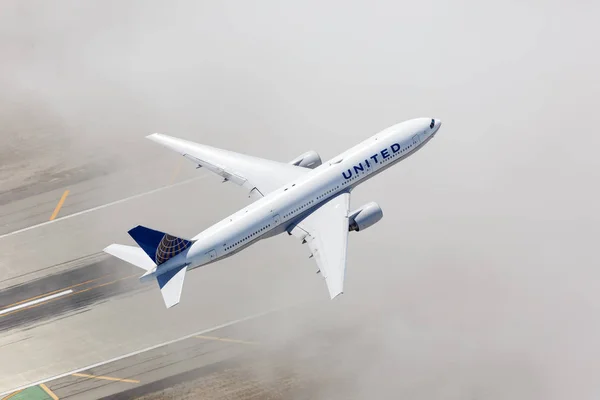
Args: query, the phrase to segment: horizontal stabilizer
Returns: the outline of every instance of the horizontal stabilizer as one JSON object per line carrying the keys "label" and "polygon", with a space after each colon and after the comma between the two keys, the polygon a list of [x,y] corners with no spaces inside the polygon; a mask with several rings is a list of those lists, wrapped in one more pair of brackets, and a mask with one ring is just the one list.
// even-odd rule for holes
{"label": "horizontal stabilizer", "polygon": [[163,299],[167,308],[170,308],[179,303],[182,291],[187,266],[183,266],[166,272],[163,274],[157,276],[157,281],[159,285]]}
{"label": "horizontal stabilizer", "polygon": [[192,242],[188,240],[176,237],[172,235],[141,226],[137,226],[129,231],[129,234],[149,257],[158,265],[163,263],[181,253],[190,247]]}
{"label": "horizontal stabilizer", "polygon": [[154,268],[156,265],[141,248],[137,247],[118,244],[112,244],[104,249],[103,251],[111,255],[136,266],[145,270],[148,271]]}

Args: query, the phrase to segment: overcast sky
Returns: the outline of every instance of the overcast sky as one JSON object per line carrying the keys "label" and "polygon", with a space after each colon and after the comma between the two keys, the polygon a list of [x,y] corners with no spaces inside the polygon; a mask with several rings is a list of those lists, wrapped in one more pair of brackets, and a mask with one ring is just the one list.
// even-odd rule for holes
{"label": "overcast sky", "polygon": [[[122,156],[124,149],[140,149],[136,155],[143,159],[146,134],[159,131],[214,146],[285,161],[313,148],[327,159],[393,123],[416,117],[440,118],[444,123],[436,138],[412,158],[355,191],[352,206],[375,200],[382,206],[385,216],[381,223],[351,240],[348,286],[359,296],[361,285],[370,289],[363,301],[393,306],[381,323],[388,325],[381,337],[389,356],[410,368],[397,341],[386,341],[399,324],[452,339],[453,345],[436,355],[417,352],[426,386],[398,393],[426,398],[465,398],[459,387],[482,387],[483,398],[597,399],[600,394],[600,264],[598,259],[600,171],[598,115],[600,56],[599,1],[494,1],[386,1],[309,1],[295,2],[195,1],[3,1],[0,7],[0,155],[4,167],[23,158],[48,165],[78,163],[87,157]],[[459,373],[457,390],[440,393],[437,377]],[[439,339],[411,337],[410,349],[441,346]],[[363,388],[368,393],[374,383],[369,379]],[[458,359],[459,368],[450,367],[450,359]]]}

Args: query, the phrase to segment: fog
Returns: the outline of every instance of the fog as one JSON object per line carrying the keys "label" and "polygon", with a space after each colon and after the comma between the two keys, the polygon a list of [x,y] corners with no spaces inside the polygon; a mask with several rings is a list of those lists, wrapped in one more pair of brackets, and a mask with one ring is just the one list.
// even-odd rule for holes
{"label": "fog", "polygon": [[[315,397],[445,399],[596,399],[599,393],[600,345],[600,264],[597,254],[600,163],[597,109],[600,92],[600,29],[597,24],[600,2],[584,1],[441,2],[432,0],[420,2],[260,2],[54,1],[4,1],[0,7],[0,180],[3,192],[44,176],[45,171],[90,164],[116,169],[147,162],[144,134],[162,132],[223,148],[286,162],[310,148],[329,158],[391,124],[415,117],[441,118],[443,125],[436,137],[416,155],[354,191],[352,206],[375,200],[384,209],[385,219],[365,232],[351,235],[346,292],[341,300],[326,304],[326,314],[339,317],[290,321],[272,338],[285,349],[315,331],[344,332],[331,335],[326,360],[310,357],[319,373],[314,377]],[[321,351],[319,345],[306,340],[300,352]],[[301,357],[290,349],[288,369]],[[24,163],[36,165],[25,175],[21,168]]]}

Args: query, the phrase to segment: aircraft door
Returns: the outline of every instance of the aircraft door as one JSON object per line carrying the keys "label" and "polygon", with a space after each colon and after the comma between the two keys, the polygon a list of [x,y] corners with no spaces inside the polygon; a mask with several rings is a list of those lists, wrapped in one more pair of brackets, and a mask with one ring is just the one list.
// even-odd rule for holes
{"label": "aircraft door", "polygon": [[412,145],[416,146],[417,145],[420,143],[420,134],[419,134],[412,136]]}
{"label": "aircraft door", "polygon": [[280,218],[279,214],[275,214],[274,216],[273,214],[273,223],[275,226],[279,224],[280,222]]}

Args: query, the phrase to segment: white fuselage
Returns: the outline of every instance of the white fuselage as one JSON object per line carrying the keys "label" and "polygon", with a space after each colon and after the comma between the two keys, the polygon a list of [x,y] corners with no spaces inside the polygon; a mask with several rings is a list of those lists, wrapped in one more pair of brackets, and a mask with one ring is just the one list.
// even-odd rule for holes
{"label": "white fuselage", "polygon": [[284,232],[310,212],[340,193],[351,191],[353,188],[415,152],[427,143],[439,129],[440,121],[421,118],[407,121],[388,128],[326,162],[297,179],[287,184],[213,225],[193,238],[193,244],[190,248],[159,267],[160,270],[168,269],[172,266],[186,264],[190,270],[236,253],[258,240]]}

